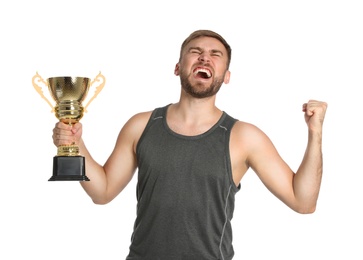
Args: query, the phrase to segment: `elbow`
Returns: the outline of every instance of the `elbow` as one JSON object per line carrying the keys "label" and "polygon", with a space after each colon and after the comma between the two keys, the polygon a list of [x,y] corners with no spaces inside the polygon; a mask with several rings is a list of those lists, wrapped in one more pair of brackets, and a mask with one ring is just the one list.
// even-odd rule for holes
{"label": "elbow", "polygon": [[316,210],[316,204],[312,205],[305,205],[298,207],[294,209],[297,213],[304,214],[313,214]]}
{"label": "elbow", "polygon": [[103,205],[107,204],[112,201],[114,197],[110,196],[107,192],[97,192],[90,194],[88,194],[94,204],[99,205]]}
{"label": "elbow", "polygon": [[108,203],[108,202],[103,201],[93,200],[93,203],[97,205],[104,205]]}
{"label": "elbow", "polygon": [[297,211],[298,213],[303,214],[313,214],[314,213],[316,209],[307,209],[303,210]]}
{"label": "elbow", "polygon": [[97,205],[105,205],[109,203],[111,201],[105,198],[92,198],[93,203]]}

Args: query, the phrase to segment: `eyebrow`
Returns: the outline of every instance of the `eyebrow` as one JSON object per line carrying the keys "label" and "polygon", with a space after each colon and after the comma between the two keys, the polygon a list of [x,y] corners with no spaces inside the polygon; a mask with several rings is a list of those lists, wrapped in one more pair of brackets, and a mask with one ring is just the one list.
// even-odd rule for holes
{"label": "eyebrow", "polygon": [[[219,50],[215,49],[213,49],[209,52],[214,54],[217,53],[221,54],[221,56],[223,56],[223,52]],[[190,47],[188,50],[188,52],[192,50],[197,50],[202,52],[203,50],[202,48],[198,47]]]}

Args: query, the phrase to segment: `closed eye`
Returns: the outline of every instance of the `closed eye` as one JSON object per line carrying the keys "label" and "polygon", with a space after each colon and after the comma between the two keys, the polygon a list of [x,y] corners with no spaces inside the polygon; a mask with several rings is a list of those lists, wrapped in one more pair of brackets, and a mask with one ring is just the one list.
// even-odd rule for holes
{"label": "closed eye", "polygon": [[213,50],[212,52],[211,50],[211,56],[213,56],[222,57],[223,55],[223,53],[222,52],[217,50]]}
{"label": "closed eye", "polygon": [[200,48],[196,47],[193,47],[189,49],[189,52],[192,53],[201,54],[202,52]]}

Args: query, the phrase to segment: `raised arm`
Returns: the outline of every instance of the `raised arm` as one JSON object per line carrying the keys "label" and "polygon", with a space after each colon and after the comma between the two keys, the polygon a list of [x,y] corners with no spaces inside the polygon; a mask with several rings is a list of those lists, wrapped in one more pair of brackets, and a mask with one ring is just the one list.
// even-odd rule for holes
{"label": "raised arm", "polygon": [[315,211],[321,183],[323,159],[322,158],[322,128],[327,106],[325,102],[311,100],[302,106],[308,128],[308,138],[306,150],[300,166],[296,173],[292,171],[288,164],[281,158],[275,147],[267,135],[255,126],[239,122],[234,128],[232,138],[232,158],[239,158],[234,161],[234,168],[237,169],[234,173],[234,179],[237,184],[250,166],[253,169],[265,185],[271,192],[288,206],[299,213],[311,213]]}
{"label": "raised arm", "polygon": [[319,194],[323,170],[322,141],[322,135],[323,123],[327,107],[327,103],[314,100],[310,100],[309,102],[304,104],[302,109],[305,114],[305,118],[308,128],[308,142],[302,162],[294,178],[293,186],[294,188],[294,193],[300,207],[305,211],[311,212],[315,211],[317,199]]}

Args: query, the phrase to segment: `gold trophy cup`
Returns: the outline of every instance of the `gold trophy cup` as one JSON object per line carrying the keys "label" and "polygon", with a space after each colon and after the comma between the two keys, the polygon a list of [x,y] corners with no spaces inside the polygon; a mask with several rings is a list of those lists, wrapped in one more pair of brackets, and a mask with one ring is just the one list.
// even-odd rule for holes
{"label": "gold trophy cup", "polygon": [[[86,77],[71,77],[67,76],[63,77],[50,77],[45,82],[37,72],[33,77],[32,82],[35,89],[43,99],[45,99],[52,109],[59,121],[67,124],[72,125],[80,121],[90,103],[99,93],[103,88],[105,84],[105,78],[100,72],[93,81]],[[49,181],[89,181],[89,179],[85,173],[85,159],[79,152],[79,147],[74,143],[67,145],[62,145],[58,146],[57,155],[53,157],[53,174]],[[86,99],[89,89],[95,87],[93,86],[98,85],[93,96],[84,107],[81,103]],[[50,94],[56,103],[55,107],[43,93],[42,86],[47,86]]]}

